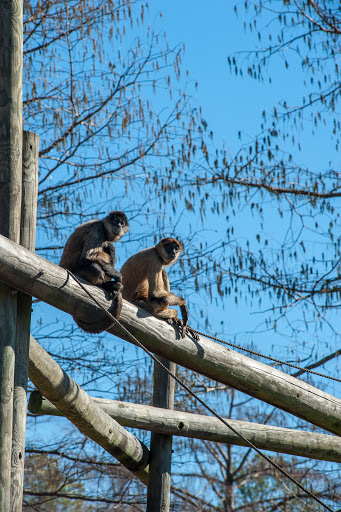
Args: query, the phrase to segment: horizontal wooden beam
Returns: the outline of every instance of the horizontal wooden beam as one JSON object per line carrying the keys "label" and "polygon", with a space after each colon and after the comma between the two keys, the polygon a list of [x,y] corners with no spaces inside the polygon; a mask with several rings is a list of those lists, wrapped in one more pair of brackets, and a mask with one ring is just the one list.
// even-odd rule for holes
{"label": "horizontal wooden beam", "polygon": [[[178,411],[131,403],[92,397],[93,401],[105,412],[123,426],[151,431],[161,434],[172,435],[194,438],[243,446],[249,446],[242,439],[231,431],[217,418]],[[236,420],[226,419],[232,427],[259,448],[292,455],[335,462],[341,462],[341,438],[337,436],[315,433]],[[28,409],[32,414],[43,415],[64,416],[61,412],[37,391],[30,394]]]}
{"label": "horizontal wooden beam", "polygon": [[147,447],[118,423],[104,412],[81,387],[66,374],[58,364],[38,343],[31,335],[29,355],[29,377],[34,384],[60,411],[66,417],[84,434],[102,447],[119,461],[144,483],[148,484],[148,465],[149,451]]}
{"label": "horizontal wooden beam", "polygon": [[[282,409],[333,433],[341,435],[341,400],[283,372],[240,354],[226,347],[202,337],[197,341],[187,336],[183,339],[178,339],[177,334],[170,325],[125,301],[119,321],[151,351],[170,360]],[[8,285],[32,295],[70,314],[75,315],[85,320],[101,318],[103,313],[65,270],[38,256],[0,235],[0,280]],[[88,284],[87,288],[106,309],[109,304],[102,290]],[[113,327],[108,332],[132,342],[130,338],[118,327]]]}

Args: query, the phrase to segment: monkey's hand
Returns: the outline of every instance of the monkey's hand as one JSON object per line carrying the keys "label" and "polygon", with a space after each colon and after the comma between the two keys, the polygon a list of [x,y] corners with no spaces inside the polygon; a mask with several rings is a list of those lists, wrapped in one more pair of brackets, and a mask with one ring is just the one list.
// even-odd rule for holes
{"label": "monkey's hand", "polygon": [[193,339],[197,341],[200,339],[198,334],[189,326],[184,324],[182,320],[178,318],[168,318],[164,320],[171,325],[176,326],[178,329],[181,338],[185,338],[186,335],[190,335]]}
{"label": "monkey's hand", "polygon": [[166,320],[168,321],[167,322],[172,325],[177,327],[181,338],[184,338],[186,335],[186,333],[184,325],[182,320],[178,318],[170,318]]}
{"label": "monkey's hand", "polygon": [[111,278],[120,283],[122,282],[122,277],[121,273],[112,266],[108,264],[103,266],[103,269],[106,276]]}
{"label": "monkey's hand", "polygon": [[104,283],[103,283],[101,287],[106,291],[108,292],[111,301],[112,300],[116,298],[118,293],[123,287],[123,286],[120,282],[114,281],[108,281]]}

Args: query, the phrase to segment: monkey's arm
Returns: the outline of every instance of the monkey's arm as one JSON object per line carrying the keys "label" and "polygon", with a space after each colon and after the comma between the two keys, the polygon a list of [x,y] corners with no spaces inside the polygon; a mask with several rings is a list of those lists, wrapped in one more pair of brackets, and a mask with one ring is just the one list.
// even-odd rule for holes
{"label": "monkey's arm", "polygon": [[115,254],[115,248],[113,244],[113,243],[107,241],[102,244],[102,248],[104,253],[108,254],[110,263],[113,266],[115,266],[116,257]]}
{"label": "monkey's arm", "polygon": [[103,264],[102,267],[104,272],[106,276],[112,278],[120,283],[122,282],[122,276],[120,272],[111,265],[109,264]]}
{"label": "monkey's arm", "polygon": [[165,307],[172,306],[180,306],[182,314],[183,320],[184,318],[185,311],[187,311],[187,322],[188,320],[188,312],[186,304],[186,301],[182,298],[170,292],[170,287],[168,275],[166,271],[162,269],[161,273],[152,274],[149,278],[149,299],[156,303],[158,302]]}
{"label": "monkey's arm", "polygon": [[167,296],[169,306],[171,306],[175,305],[180,307],[183,325],[185,328],[188,324],[189,318],[189,314],[187,305],[186,300],[170,292],[169,292]]}
{"label": "monkey's arm", "polygon": [[[168,305],[179,305],[182,317],[183,324],[186,326],[188,324],[189,316],[187,305],[185,300],[173,294],[170,293],[170,285],[168,275],[164,268],[162,271],[162,277],[164,285],[165,290],[169,293],[168,297],[172,294],[174,298],[175,303],[171,304]],[[176,298],[177,299],[179,299],[179,303],[176,303]]]}
{"label": "monkey's arm", "polygon": [[[162,276],[164,284],[165,290],[169,292],[168,297],[173,296],[175,301],[176,298],[183,304],[179,304],[182,318],[182,321],[176,317],[170,318],[166,320],[172,323],[176,323],[178,326],[183,337],[187,332],[192,335],[195,340],[199,340],[199,336],[196,333],[188,324],[189,318],[189,314],[186,301],[183,299],[175,295],[170,293],[170,287],[169,280],[167,272],[163,268],[162,272]],[[174,305],[177,305],[174,301]],[[167,311],[172,311],[171,309]]]}
{"label": "monkey's arm", "polygon": [[168,292],[170,292],[170,285],[168,275],[164,268],[163,270],[162,268],[162,278],[164,286],[164,289]]}
{"label": "monkey's arm", "polygon": [[115,250],[113,245],[104,240],[104,231],[97,229],[92,231],[90,236],[88,237],[84,244],[80,260],[80,266],[88,269],[89,273],[93,273],[97,276],[102,274],[102,282],[105,276],[113,279],[121,283],[122,279],[121,273],[115,269]]}
{"label": "monkey's arm", "polygon": [[105,242],[103,245],[103,251],[108,254],[110,259],[110,262],[109,269],[107,264],[105,262],[103,267],[105,272],[108,277],[112,277],[113,279],[119,283],[122,283],[122,276],[120,272],[115,268],[115,248],[112,242]]}

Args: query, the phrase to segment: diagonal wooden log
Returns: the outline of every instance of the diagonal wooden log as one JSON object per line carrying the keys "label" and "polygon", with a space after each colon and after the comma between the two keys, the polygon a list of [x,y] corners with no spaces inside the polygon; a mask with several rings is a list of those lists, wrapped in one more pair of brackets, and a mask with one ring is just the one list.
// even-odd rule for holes
{"label": "diagonal wooden log", "polygon": [[[202,337],[197,342],[189,337],[178,339],[173,328],[166,323],[150,315],[143,310],[125,302],[122,311],[120,322],[151,351],[170,360],[282,409],[294,415],[333,433],[341,435],[341,400],[287,374]],[[88,320],[90,316],[95,321],[103,315],[101,311],[65,270],[32,253],[4,237],[0,236],[0,280],[8,285],[30,294],[70,314]],[[105,299],[104,291],[88,284],[88,289],[106,309],[110,303]],[[109,332],[131,342],[131,340],[120,328],[115,326]]]}
{"label": "diagonal wooden log", "polygon": [[[249,446],[242,439],[224,425],[218,418],[149,406],[100,398],[93,397],[94,402],[99,405],[101,409],[123,426],[141,429],[165,435],[172,435],[206,440],[243,446]],[[258,448],[283,453],[315,459],[326,460],[334,462],[341,462],[341,438],[336,436],[303,431],[236,420],[226,419],[235,429]],[[30,396],[28,409],[32,414],[58,416],[64,416],[60,411],[37,391],[33,391]]]}
{"label": "diagonal wooden log", "polygon": [[102,410],[80,386],[67,375],[53,358],[41,347],[31,335],[29,354],[29,377],[36,387],[84,434],[101,446],[119,461],[144,483],[148,483],[148,466],[149,451],[147,447]]}

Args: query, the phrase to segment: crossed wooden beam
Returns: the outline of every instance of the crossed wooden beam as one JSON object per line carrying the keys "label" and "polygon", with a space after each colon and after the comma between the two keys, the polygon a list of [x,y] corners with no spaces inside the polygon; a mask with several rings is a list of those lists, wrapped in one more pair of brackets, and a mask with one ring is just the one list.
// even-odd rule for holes
{"label": "crossed wooden beam", "polygon": [[[341,462],[341,400],[283,372],[245,356],[203,337],[196,341],[189,337],[178,339],[177,334],[171,326],[129,303],[124,301],[120,322],[151,352],[275,406],[330,432],[338,436],[327,435],[237,421],[228,420],[236,429],[259,448],[331,461]],[[29,375],[32,381],[48,400],[31,399],[30,410],[38,414],[62,414],[69,418],[80,430],[105,448],[145,483],[148,479],[148,449],[120,425],[130,426],[167,434],[201,438],[241,445],[245,444],[216,418],[168,410],[89,397],[59,366],[35,340],[31,338]],[[85,320],[91,315],[96,322],[104,313],[68,274],[65,270],[0,235],[0,282],[33,296],[55,307]],[[85,285],[105,309],[109,306],[103,291],[91,285]],[[108,332],[132,342],[119,326],[113,326]]]}

